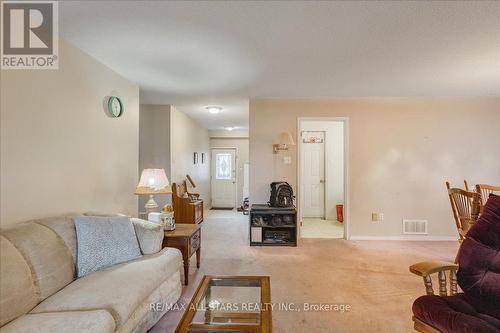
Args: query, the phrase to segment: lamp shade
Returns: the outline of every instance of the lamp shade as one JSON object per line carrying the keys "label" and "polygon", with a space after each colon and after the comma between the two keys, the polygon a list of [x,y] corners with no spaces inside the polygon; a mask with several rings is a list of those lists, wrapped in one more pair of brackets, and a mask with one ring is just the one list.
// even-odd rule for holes
{"label": "lamp shade", "polygon": [[143,169],[140,179],[135,191],[135,194],[167,194],[172,193],[169,184],[169,182],[164,169]]}
{"label": "lamp shade", "polygon": [[295,145],[293,138],[290,132],[282,132],[279,137],[277,142],[278,144],[286,146]]}

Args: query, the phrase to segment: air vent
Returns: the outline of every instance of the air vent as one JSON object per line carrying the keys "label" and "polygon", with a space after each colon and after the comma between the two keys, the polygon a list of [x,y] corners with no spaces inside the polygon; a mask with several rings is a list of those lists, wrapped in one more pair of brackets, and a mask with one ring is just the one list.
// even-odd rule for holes
{"label": "air vent", "polygon": [[403,220],[403,234],[411,234],[424,235],[428,234],[427,227],[428,221],[426,220]]}

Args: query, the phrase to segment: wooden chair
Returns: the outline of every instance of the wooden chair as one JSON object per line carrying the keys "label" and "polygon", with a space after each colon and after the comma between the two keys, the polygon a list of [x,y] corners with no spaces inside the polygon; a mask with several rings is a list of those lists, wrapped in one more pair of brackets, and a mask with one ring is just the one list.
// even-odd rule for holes
{"label": "wooden chair", "polygon": [[464,180],[464,182],[465,190],[469,192],[470,191],[469,188],[467,180]]}
{"label": "wooden chair", "polygon": [[172,195],[174,211],[174,216],[176,223],[181,223],[194,224],[203,222],[204,215],[203,212],[203,200],[199,198],[201,196],[197,193],[188,192],[187,187],[186,181],[181,182],[180,184],[172,183]]}
{"label": "wooden chair", "polygon": [[[456,311],[458,313],[463,311],[469,313],[471,308],[478,306],[479,309],[489,308],[484,302],[494,302],[490,294],[484,295],[480,293],[485,274],[478,274],[471,280],[468,275],[463,281],[459,275],[457,282],[457,273],[460,264],[468,272],[478,272],[483,273],[490,265],[494,267],[495,254],[498,250],[489,246],[482,241],[484,233],[497,232],[499,225],[498,221],[493,223],[494,228],[479,228],[473,231],[473,241],[466,240],[461,244],[457,258],[456,263],[437,261],[420,262],[409,267],[410,272],[422,277],[427,295],[434,295],[433,285],[431,275],[437,274],[438,279],[439,297],[448,297],[443,301],[433,296],[423,296],[416,299],[412,307],[414,315],[412,318],[415,330],[424,333],[432,333],[451,332],[449,317],[453,317],[453,314],[448,314],[448,318],[439,317],[439,313],[443,313],[443,307],[449,308],[450,312]],[[481,294],[481,299],[475,298],[475,302],[471,303],[466,307],[456,308],[451,305],[468,303],[467,293]],[[476,323],[463,323],[464,327],[468,327],[472,333],[481,331],[473,328]],[[471,210],[476,213],[479,209],[480,201],[474,200]],[[463,294],[459,292],[458,287],[459,281],[465,288]],[[476,285],[479,290],[469,291],[471,285]],[[449,291],[447,287],[447,275],[449,279]],[[426,312],[433,316],[421,316]],[[456,193],[455,189],[448,189],[452,193]],[[429,323],[424,322],[424,318],[428,318]],[[441,327],[439,331],[435,326]],[[422,319],[416,318],[417,314]],[[479,223],[484,222],[479,219]],[[484,260],[479,259],[484,256]]]}
{"label": "wooden chair", "polygon": [[482,212],[482,208],[486,203],[490,194],[496,192],[500,192],[500,186],[489,185],[485,184],[478,184],[474,187],[476,188],[476,192],[480,194],[481,200],[481,210]]}
{"label": "wooden chair", "polygon": [[[458,294],[457,278],[456,273],[459,266],[456,264],[440,261],[428,261],[426,262],[420,262],[409,267],[410,272],[422,277],[423,279],[427,295],[434,295],[433,285],[431,275],[436,273],[438,274],[439,288],[439,296],[452,296]],[[440,333],[440,331],[418,319],[414,316],[411,317],[414,323],[414,329],[419,332],[426,333]],[[450,289],[448,293],[446,274],[448,271],[450,283],[449,281]]]}
{"label": "wooden chair", "polygon": [[480,211],[480,193],[466,191],[458,188],[451,188],[449,182],[446,182],[450,202],[458,233],[460,237],[459,241],[461,242],[467,232],[477,219]]}

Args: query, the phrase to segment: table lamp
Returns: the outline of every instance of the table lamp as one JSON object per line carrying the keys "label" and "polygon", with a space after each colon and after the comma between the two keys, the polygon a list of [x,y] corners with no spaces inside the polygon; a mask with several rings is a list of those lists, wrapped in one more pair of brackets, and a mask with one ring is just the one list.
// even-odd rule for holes
{"label": "table lamp", "polygon": [[139,195],[143,194],[147,194],[151,195],[144,207],[145,207],[147,213],[154,211],[159,207],[154,198],[154,194],[168,194],[172,193],[170,185],[164,169],[144,169],[141,174],[140,179],[135,191],[135,194]]}

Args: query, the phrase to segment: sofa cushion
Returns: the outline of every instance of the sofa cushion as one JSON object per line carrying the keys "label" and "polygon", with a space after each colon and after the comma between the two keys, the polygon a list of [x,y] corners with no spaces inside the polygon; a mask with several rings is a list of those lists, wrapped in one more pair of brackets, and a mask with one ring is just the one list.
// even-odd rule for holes
{"label": "sofa cushion", "polygon": [[30,311],[38,302],[38,297],[34,283],[33,276],[27,263],[20,252],[16,249],[12,243],[4,237],[0,235],[0,326],[1,326],[18,317]]}
{"label": "sofa cushion", "polygon": [[122,325],[139,305],[164,281],[182,267],[182,257],[179,250],[171,248],[166,248],[157,254],[147,255],[133,261],[116,265],[100,271],[95,272],[75,281],[37,306],[32,313],[102,309],[108,310],[113,316],[118,328]]}
{"label": "sofa cushion", "polygon": [[106,217],[84,216],[76,216],[75,223],[77,239],[77,276],[81,277],[106,267],[138,258],[141,254],[133,226],[128,217]]}
{"label": "sofa cushion", "polygon": [[500,320],[488,315],[477,312],[468,302],[463,294],[443,297],[435,295],[427,295],[417,298],[413,304],[413,312],[415,317],[444,333],[498,333],[500,330]]}
{"label": "sofa cushion", "polygon": [[73,262],[73,266],[76,267],[76,255],[77,251],[76,240],[76,232],[74,223],[74,219],[78,214],[67,214],[69,215],[64,215],[34,220],[32,222],[42,225],[50,229],[58,235],[64,242],[68,250],[71,254]]}
{"label": "sofa cushion", "polygon": [[159,252],[161,249],[164,236],[164,230],[163,225],[140,219],[136,218],[131,218],[135,231],[137,239],[138,239],[142,254],[151,254]]}
{"label": "sofa cushion", "polygon": [[488,200],[480,217],[473,227],[468,232],[465,239],[462,244],[458,258],[459,268],[457,275],[458,282],[472,306],[478,311],[495,317],[500,320],[500,196],[491,195]]}
{"label": "sofa cushion", "polygon": [[74,277],[74,266],[71,254],[62,238],[51,229],[43,225],[36,223],[28,222],[26,223],[20,223],[7,229],[3,229],[1,233],[6,238],[18,249],[26,261],[31,271],[40,301],[53,294],[73,281]]}
{"label": "sofa cushion", "polygon": [[477,222],[469,231],[466,236],[468,238],[472,238],[481,243],[500,252],[500,196],[491,193]]}
{"label": "sofa cushion", "polygon": [[97,333],[110,333],[115,331],[115,323],[113,318],[106,310],[94,310],[92,311],[66,312],[62,313],[57,312],[53,313],[28,314],[21,317],[5,326],[0,329],[0,333],[30,333],[34,332],[41,333],[66,332]]}
{"label": "sofa cushion", "polygon": [[[182,291],[182,286],[180,273],[180,269],[168,278],[154,291],[137,307],[129,318],[121,327],[118,333],[131,332],[137,333],[140,332],[146,332],[158,322],[165,313],[171,309],[171,307],[163,305],[174,305],[180,298]],[[161,306],[152,307],[152,304],[161,304]]]}

